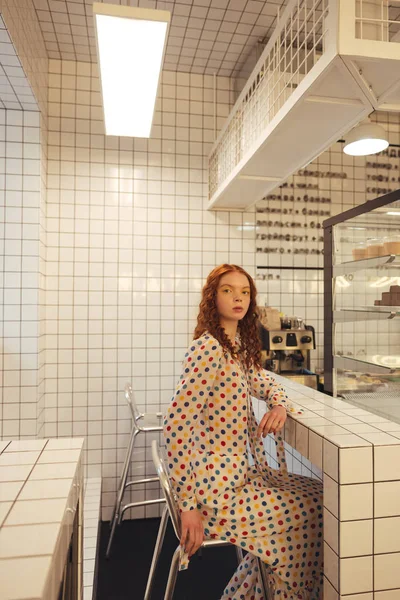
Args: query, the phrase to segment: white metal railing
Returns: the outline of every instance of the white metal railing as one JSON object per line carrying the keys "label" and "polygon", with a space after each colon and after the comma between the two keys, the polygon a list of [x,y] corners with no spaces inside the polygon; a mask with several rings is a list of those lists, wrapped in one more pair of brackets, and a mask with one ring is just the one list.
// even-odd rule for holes
{"label": "white metal railing", "polygon": [[380,41],[400,42],[400,0],[356,0],[356,39]]}
{"label": "white metal railing", "polygon": [[237,101],[211,152],[209,160],[209,199],[213,196],[223,182],[232,172],[263,131],[290,97],[301,81],[310,71],[323,54],[327,43],[327,18],[329,11],[329,0],[290,0],[278,23],[275,30]]}

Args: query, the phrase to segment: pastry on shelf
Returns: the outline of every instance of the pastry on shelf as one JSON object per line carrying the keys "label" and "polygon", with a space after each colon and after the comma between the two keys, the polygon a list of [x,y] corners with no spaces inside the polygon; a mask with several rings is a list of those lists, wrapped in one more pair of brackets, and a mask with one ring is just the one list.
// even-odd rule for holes
{"label": "pastry on shelf", "polygon": [[393,234],[393,233],[389,236],[384,238],[384,253],[387,254],[392,254],[399,255],[400,253],[400,235],[398,234]]}
{"label": "pastry on shelf", "polygon": [[377,306],[400,306],[400,285],[394,285],[390,287],[389,292],[383,292],[381,300],[375,300],[374,305]]}

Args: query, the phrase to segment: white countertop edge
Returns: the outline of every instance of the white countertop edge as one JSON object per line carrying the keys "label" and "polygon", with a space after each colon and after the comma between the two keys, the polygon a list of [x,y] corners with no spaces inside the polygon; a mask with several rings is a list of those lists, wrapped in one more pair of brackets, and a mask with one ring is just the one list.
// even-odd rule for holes
{"label": "white countertop edge", "polygon": [[[400,424],[355,406],[340,398],[333,397],[293,381],[277,374],[273,374],[274,379],[286,390],[290,402],[295,409],[301,410],[303,414],[288,413],[289,418],[332,444],[341,448],[350,448],[376,446],[395,446],[400,445]],[[376,429],[376,432],[365,433],[361,432],[355,433],[349,429],[350,425],[338,424],[330,419],[333,417],[353,417],[361,425],[366,425]],[[303,420],[308,418],[321,418],[329,422],[321,426],[309,424]],[[255,405],[256,416],[261,416],[264,411],[262,406],[266,403],[256,400]],[[354,440],[343,446],[340,442],[340,436],[354,436]],[[324,426],[329,427],[335,426],[335,432],[322,431]],[[392,428],[396,426],[397,431],[386,431],[385,424]],[[323,414],[315,411],[323,411],[326,410],[335,414]],[[257,402],[260,403],[257,411]],[[340,428],[343,432],[336,428]]]}
{"label": "white countertop edge", "polygon": [[[29,469],[29,473],[12,505],[8,515],[18,503],[19,494],[29,480],[33,470],[44,450],[51,451],[63,450],[65,452],[79,450],[79,458],[76,460],[76,453],[73,461],[64,460],[60,463],[49,463],[49,466],[75,463],[74,474],[68,477],[69,482],[68,492],[65,496],[65,508],[61,520],[57,521],[58,532],[54,547],[53,554],[3,556],[0,560],[0,567],[3,566],[3,570],[17,565],[28,564],[30,560],[37,561],[41,566],[40,573],[35,569],[35,592],[42,591],[38,598],[49,598],[53,596],[61,578],[64,565],[66,558],[72,532],[72,524],[79,498],[82,498],[83,475],[82,466],[84,438],[53,438],[55,439],[29,440],[17,440],[4,442],[0,448],[0,454],[5,451],[18,453],[30,451],[36,441],[41,448],[34,466]],[[13,597],[27,600],[31,598],[32,594],[22,586],[19,595],[15,597],[15,577],[10,586],[13,591]],[[1,577],[3,592],[0,592],[0,599],[8,598],[7,589],[6,573],[4,571]],[[6,525],[8,517],[3,524],[4,528],[10,530],[20,526],[17,524]],[[29,505],[29,501],[19,501]],[[63,500],[64,496],[58,499]]]}

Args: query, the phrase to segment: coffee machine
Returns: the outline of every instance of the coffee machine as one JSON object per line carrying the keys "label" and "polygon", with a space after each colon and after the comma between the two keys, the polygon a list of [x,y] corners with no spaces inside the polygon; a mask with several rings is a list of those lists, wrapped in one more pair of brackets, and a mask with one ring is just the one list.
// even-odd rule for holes
{"label": "coffee machine", "polygon": [[315,341],[315,331],[313,327],[305,325],[302,319],[283,317],[281,320],[281,329],[268,330],[260,322],[260,335],[262,347],[263,366],[267,369],[306,386],[314,389],[318,389],[319,383],[318,375],[310,370],[310,351],[316,348]]}

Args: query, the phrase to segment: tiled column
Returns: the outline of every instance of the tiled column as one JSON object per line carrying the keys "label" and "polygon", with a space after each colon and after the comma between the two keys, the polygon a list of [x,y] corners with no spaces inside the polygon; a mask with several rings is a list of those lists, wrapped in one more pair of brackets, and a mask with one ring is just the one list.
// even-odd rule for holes
{"label": "tiled column", "polygon": [[400,594],[400,446],[393,445],[385,446],[373,445],[366,441],[358,447],[340,447],[324,439],[323,448],[324,495],[324,569],[325,575],[324,600],[399,600]]}
{"label": "tiled column", "polygon": [[0,205],[0,300],[0,333],[1,341],[0,370],[0,436],[4,439],[30,437],[35,437],[37,432],[37,414],[39,367],[39,302],[40,228],[41,222],[40,205],[41,199],[40,116],[38,112],[18,110],[0,110]]}

